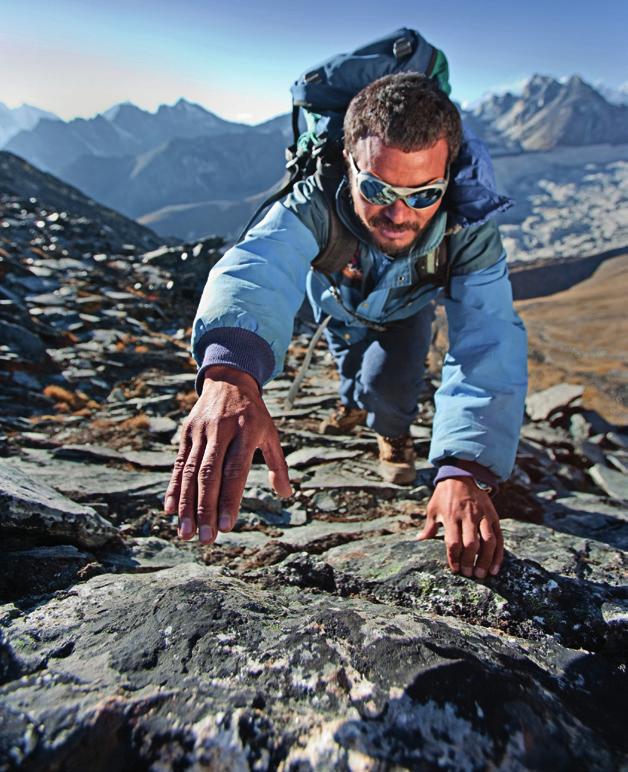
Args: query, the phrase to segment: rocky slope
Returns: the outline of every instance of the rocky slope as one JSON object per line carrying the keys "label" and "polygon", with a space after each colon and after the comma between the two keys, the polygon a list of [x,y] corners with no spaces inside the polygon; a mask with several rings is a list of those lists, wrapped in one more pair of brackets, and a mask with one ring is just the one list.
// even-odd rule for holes
{"label": "rocky slope", "polygon": [[[34,226],[51,231],[44,234],[53,245],[58,238],[54,231],[62,233],[64,229],[63,220],[68,219],[68,211],[79,227],[83,216],[86,223],[92,221],[98,224],[92,230],[99,230],[102,237],[108,240],[104,248],[120,249],[125,241],[137,247],[147,249],[161,245],[164,241],[149,229],[85,196],[80,190],[47,173],[43,172],[16,155],[0,150],[0,194],[3,200],[4,229],[19,233],[20,228]],[[53,220],[46,220],[49,211],[41,211],[43,225],[39,226],[29,218],[23,218],[18,203],[22,204],[26,212],[31,214],[47,207],[58,216]],[[93,242],[87,241],[84,245],[93,247]],[[76,238],[75,234],[72,239],[73,249]],[[46,202],[38,206],[38,202]]]}
{"label": "rocky slope", "polygon": [[[162,513],[162,501],[175,451],[178,427],[195,398],[186,326],[190,322],[202,275],[218,254],[219,245],[209,243],[152,250],[105,247],[96,223],[37,212],[29,200],[3,196],[0,213],[11,224],[0,232],[2,259],[0,465],[0,770],[167,770],[620,769],[628,759],[623,719],[627,691],[625,662],[628,597],[624,584],[628,535],[626,512],[627,436],[581,404],[582,388],[564,385],[530,396],[514,475],[494,500],[503,518],[507,555],[501,575],[481,583],[446,571],[442,539],[416,543],[431,489],[432,470],[422,461],[413,487],[383,484],[376,475],[376,438],[367,430],[336,439],[314,431],[336,399],[336,379],[327,352],[319,347],[300,394],[291,408],[284,402],[310,333],[298,328],[283,375],[266,388],[266,402],[277,421],[295,489],[294,499],[280,501],[270,492],[262,460],[255,457],[237,526],[210,548],[176,541],[176,524]],[[428,449],[436,379],[426,379],[420,418],[411,430],[421,459]]]}

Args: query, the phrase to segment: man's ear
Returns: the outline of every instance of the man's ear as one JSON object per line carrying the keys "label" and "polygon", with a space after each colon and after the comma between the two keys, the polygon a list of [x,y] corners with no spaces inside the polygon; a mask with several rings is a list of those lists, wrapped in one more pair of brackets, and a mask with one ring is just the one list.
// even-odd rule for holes
{"label": "man's ear", "polygon": [[345,167],[347,174],[350,179],[352,170],[352,165],[350,159],[350,151],[345,148],[343,148],[342,154]]}

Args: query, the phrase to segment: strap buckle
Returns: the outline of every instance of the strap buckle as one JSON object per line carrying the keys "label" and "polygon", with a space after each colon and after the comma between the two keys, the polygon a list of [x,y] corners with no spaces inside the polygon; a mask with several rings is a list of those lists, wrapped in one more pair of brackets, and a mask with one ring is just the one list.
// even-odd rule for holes
{"label": "strap buckle", "polygon": [[313,70],[306,73],[303,77],[304,83],[309,84],[316,83],[322,81],[322,75],[319,69]]}
{"label": "strap buckle", "polygon": [[411,54],[413,49],[412,42],[409,37],[403,37],[396,40],[393,45],[393,53],[396,59],[401,59]]}

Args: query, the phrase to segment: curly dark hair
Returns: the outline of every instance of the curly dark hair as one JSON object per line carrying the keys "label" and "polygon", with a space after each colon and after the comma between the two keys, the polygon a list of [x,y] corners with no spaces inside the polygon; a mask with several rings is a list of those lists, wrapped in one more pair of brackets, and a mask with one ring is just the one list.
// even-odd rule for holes
{"label": "curly dark hair", "polygon": [[461,118],[454,104],[432,79],[416,73],[401,73],[384,76],[372,82],[353,97],[347,109],[344,121],[344,143],[347,150],[352,153],[357,142],[369,136],[378,136],[386,145],[408,152],[430,148],[441,138],[446,138],[449,151],[449,163],[455,159],[459,151],[462,135]]}

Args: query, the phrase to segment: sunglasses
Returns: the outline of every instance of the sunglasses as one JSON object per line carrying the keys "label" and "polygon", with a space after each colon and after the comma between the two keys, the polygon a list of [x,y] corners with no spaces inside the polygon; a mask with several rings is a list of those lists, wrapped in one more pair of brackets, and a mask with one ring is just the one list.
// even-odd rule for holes
{"label": "sunglasses", "polygon": [[412,209],[422,209],[435,205],[443,196],[448,184],[449,169],[447,169],[446,178],[437,180],[426,185],[415,188],[397,187],[386,183],[371,173],[359,169],[352,155],[348,154],[357,176],[357,185],[361,195],[367,202],[379,206],[389,206],[399,199],[403,200],[406,205]]}

